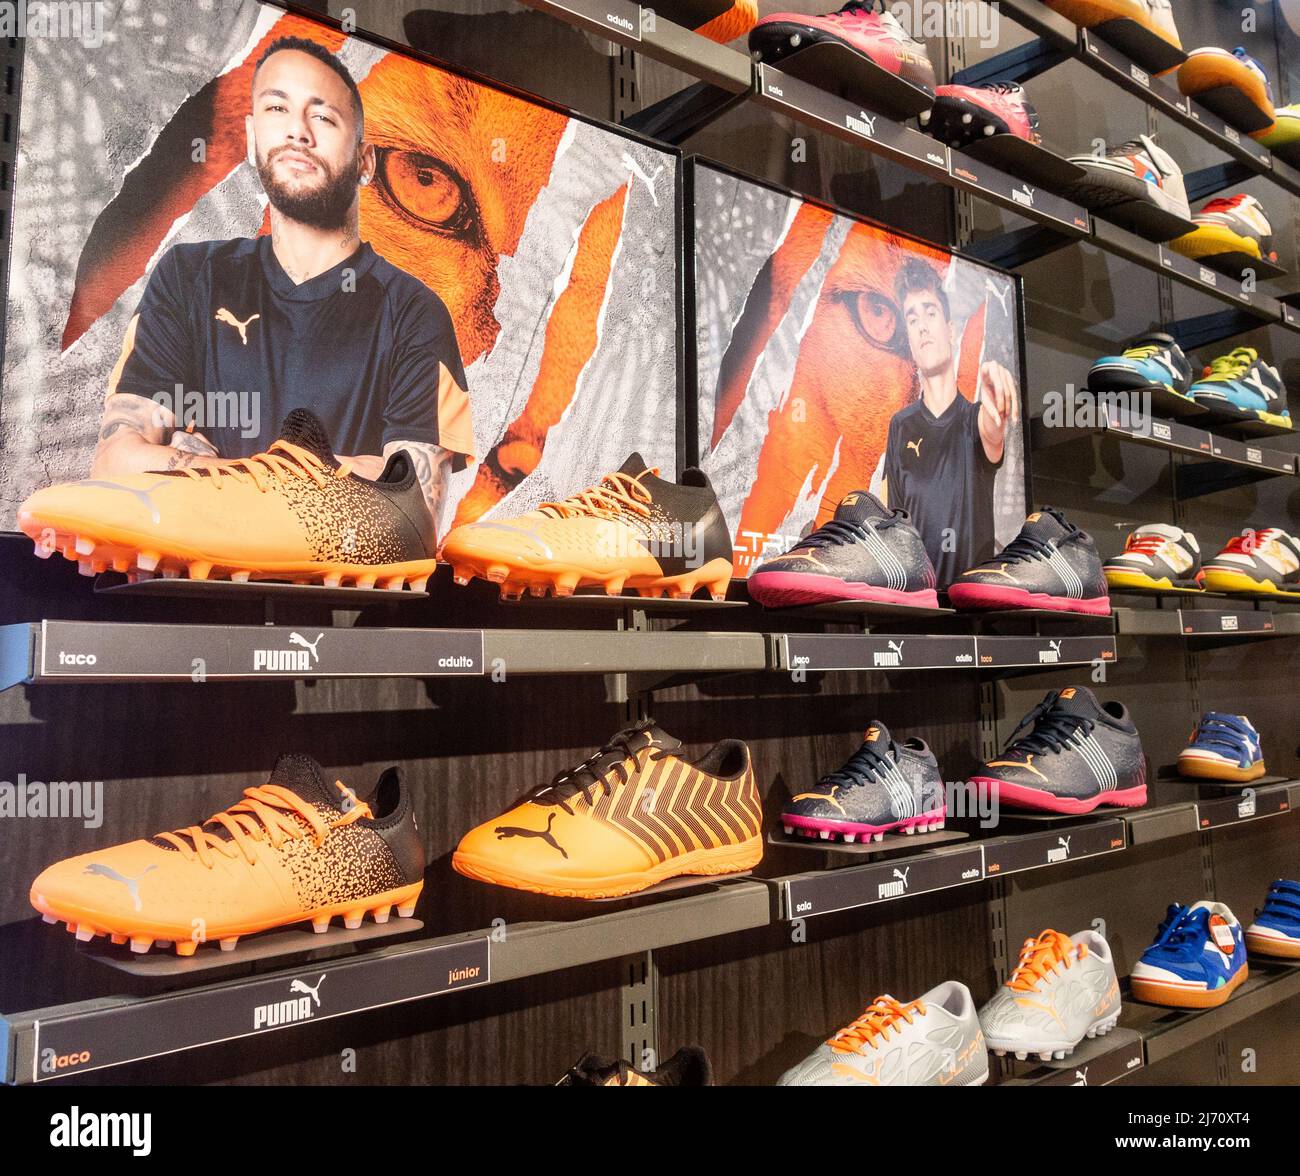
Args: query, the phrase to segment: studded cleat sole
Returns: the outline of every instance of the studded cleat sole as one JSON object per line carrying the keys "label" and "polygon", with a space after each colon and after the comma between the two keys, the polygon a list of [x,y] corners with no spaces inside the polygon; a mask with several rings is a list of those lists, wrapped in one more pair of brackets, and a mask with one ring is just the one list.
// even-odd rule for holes
{"label": "studded cleat sole", "polygon": [[1079,1041],[1064,1046],[1059,1043],[1024,1043],[985,1036],[988,1047],[996,1057],[1014,1056],[1017,1060],[1026,1061],[1032,1056],[1042,1061],[1062,1060],[1073,1052],[1083,1040],[1104,1036],[1117,1026],[1120,1015],[1119,1009],[1094,1022]]}
{"label": "studded cleat sole", "polygon": [[887,832],[909,835],[939,831],[945,827],[946,809],[940,809],[900,821],[881,825],[873,825],[857,822],[837,821],[824,818],[799,816],[794,814],[783,814],[781,818],[782,826],[786,835],[814,839],[842,841],[851,844],[857,842],[881,842]]}
{"label": "studded cleat sole", "polygon": [[193,929],[141,923],[132,926],[122,919],[106,919],[94,912],[51,903],[34,890],[29,898],[47,924],[61,923],[83,943],[107,936],[114,945],[128,945],[132,952],[142,954],[153,948],[163,949],[174,948],[178,956],[193,956],[201,942],[218,942],[222,951],[234,951],[241,937],[309,921],[314,932],[322,934],[328,931],[334,917],[340,917],[346,929],[358,929],[369,914],[377,924],[386,924],[394,912],[401,918],[413,916],[423,882],[353,901],[333,904],[271,923],[243,924],[208,929],[201,940],[193,937]]}
{"label": "studded cleat sole", "polygon": [[154,550],[118,537],[97,537],[84,532],[72,532],[39,520],[29,514],[19,516],[19,526],[34,542],[36,556],[47,559],[57,553],[78,565],[79,574],[89,576],[111,571],[126,574],[132,582],[156,578],[246,582],[262,580],[288,581],[293,583],[399,591],[407,587],[415,592],[424,591],[438,561],[432,559],[385,565],[357,565],[297,561],[252,563],[218,559],[206,553]]}
{"label": "studded cleat sole", "polygon": [[609,596],[619,596],[629,589],[644,598],[690,599],[703,587],[714,601],[724,601],[732,574],[731,561],[720,558],[681,574],[666,577],[661,570],[633,569],[604,572],[575,565],[553,563],[542,566],[528,566],[458,553],[449,557],[455,582],[465,587],[474,577],[498,584],[503,599],[518,600],[526,593],[535,597],[570,597],[580,588],[599,587]]}

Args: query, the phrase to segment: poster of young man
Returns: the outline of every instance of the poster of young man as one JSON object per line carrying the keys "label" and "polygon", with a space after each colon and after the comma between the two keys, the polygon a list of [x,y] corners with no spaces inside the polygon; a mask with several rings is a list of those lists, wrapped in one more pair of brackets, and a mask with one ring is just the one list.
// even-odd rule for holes
{"label": "poster of young man", "polygon": [[944,587],[968,565],[1014,537],[1025,515],[1024,446],[1019,402],[1020,354],[1016,282],[1010,275],[733,173],[704,164],[694,171],[698,439],[701,465],[712,478],[733,531],[737,575],[784,550],[829,517],[846,494],[863,489],[912,515]]}
{"label": "poster of young man", "polygon": [[[19,502],[48,484],[139,470],[199,468],[266,450],[289,409],[306,408],[320,418],[334,451],[362,476],[376,475],[396,448],[412,453],[442,534],[456,521],[519,511],[590,485],[636,450],[672,476],[677,435],[676,156],[255,0],[223,0],[204,7],[164,0],[150,7],[150,37],[109,36],[93,55],[76,39],[31,42],[24,63],[4,363],[6,410],[0,429],[0,526],[12,527]],[[73,125],[85,139],[71,169],[59,135]],[[128,16],[110,3],[104,28]]]}

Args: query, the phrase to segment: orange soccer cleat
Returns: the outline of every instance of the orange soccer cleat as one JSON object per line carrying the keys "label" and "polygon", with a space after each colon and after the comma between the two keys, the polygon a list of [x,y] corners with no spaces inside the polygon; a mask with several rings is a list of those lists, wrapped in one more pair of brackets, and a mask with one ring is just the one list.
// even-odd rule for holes
{"label": "orange soccer cleat", "polygon": [[282,755],[266,785],[246,789],[242,800],[198,825],[67,859],[50,866],[33,883],[29,899],[47,923],[63,922],[82,942],[105,935],[137,952],[174,943],[177,955],[192,955],[200,942],[218,940],[222,950],[232,950],[241,936],[309,919],[315,932],[324,932],[337,914],[351,930],[359,927],[366,913],[384,924],[394,908],[401,917],[412,915],[423,884],[424,854],[409,795],[396,768],[384,772],[370,796],[361,801],[344,783],[326,784],[316,763],[306,756]]}
{"label": "orange soccer cleat", "polygon": [[678,875],[719,875],[749,870],[762,859],[761,806],[746,745],[736,740],[721,741],[698,760],[686,759],[680,743],[648,719],[620,732],[587,760],[527,795],[517,806],[465,834],[453,857],[452,866],[463,875],[481,881],[559,897],[607,898],[630,894]]}
{"label": "orange soccer cleat", "polygon": [[456,583],[466,584],[475,576],[500,584],[502,597],[518,599],[525,590],[542,597],[549,587],[557,597],[570,595],[579,587],[597,585],[613,596],[630,587],[647,597],[689,598],[699,587],[705,587],[717,601],[723,599],[732,574],[732,540],[708,476],[698,469],[686,469],[679,484],[662,479],[635,453],[616,472],[605,475],[600,484],[559,502],[548,502],[519,517],[485,519],[455,528],[442,545],[441,558],[452,565]]}
{"label": "orange soccer cleat", "polygon": [[37,554],[45,558],[59,550],[87,576],[110,569],[138,576],[178,577],[185,571],[191,579],[276,579],[401,590],[406,583],[421,591],[435,567],[434,526],[412,461],[403,450],[391,457],[379,479],[372,481],[354,474],[348,459],[335,460],[321,423],[309,412],[300,408],[289,414],[269,451],[217,467],[181,469],[67,483],[37,491],[19,508],[18,527],[35,541]]}

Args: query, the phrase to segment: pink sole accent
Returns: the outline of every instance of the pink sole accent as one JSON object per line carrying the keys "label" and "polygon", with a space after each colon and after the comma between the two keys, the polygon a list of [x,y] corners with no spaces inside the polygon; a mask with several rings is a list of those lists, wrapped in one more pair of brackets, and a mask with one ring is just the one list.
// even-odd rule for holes
{"label": "pink sole accent", "polygon": [[946,807],[897,822],[881,825],[877,825],[787,814],[782,814],[779,821],[780,825],[819,832],[826,831],[841,835],[845,833],[860,835],[881,834],[903,829],[943,822],[946,816]]}
{"label": "pink sole accent", "polygon": [[969,609],[1036,608],[1109,617],[1111,610],[1108,596],[1084,600],[1030,592],[1025,589],[984,584],[953,584],[948,589],[949,600],[955,607]]}
{"label": "pink sole accent", "polygon": [[793,572],[761,572],[749,578],[747,582],[750,596],[766,607],[790,607],[802,605],[846,601],[865,601],[935,608],[939,607],[937,593],[933,588],[908,592],[844,581],[833,576]]}
{"label": "pink sole accent", "polygon": [[1048,792],[990,777],[975,776],[970,779],[973,784],[986,788],[1008,807],[1072,815],[1087,814],[1102,804],[1121,807],[1141,807],[1147,803],[1147,786],[1143,784],[1132,788],[1098,793],[1095,797],[1084,799],[1054,796]]}

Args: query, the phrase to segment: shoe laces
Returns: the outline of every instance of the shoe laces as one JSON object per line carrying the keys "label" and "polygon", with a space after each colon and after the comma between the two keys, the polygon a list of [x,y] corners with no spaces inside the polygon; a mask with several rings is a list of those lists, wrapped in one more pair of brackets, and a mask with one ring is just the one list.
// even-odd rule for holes
{"label": "shoe laces", "polygon": [[1130,552],[1148,555],[1157,555],[1164,551],[1166,547],[1174,542],[1170,537],[1152,533],[1131,535],[1125,545],[1125,553]]}
{"label": "shoe laces", "polygon": [[1154,947],[1178,948],[1202,937],[1197,918],[1191,917],[1192,909],[1178,903],[1169,905],[1165,919],[1158,926]]}
{"label": "shoe laces", "polygon": [[209,481],[215,488],[221,488],[227,478],[246,484],[251,484],[261,493],[292,478],[310,480],[323,487],[329,477],[343,478],[352,472],[352,465],[345,460],[332,470],[322,458],[308,450],[283,440],[276,440],[267,452],[232,460],[222,465],[185,469],[180,472],[191,478]]}
{"label": "shoe laces", "polygon": [[1081,961],[1088,955],[1087,944],[1076,944],[1066,935],[1050,929],[1041,933],[1038,937],[1026,939],[1023,944],[1017,966],[1005,984],[1007,988],[1021,992],[1034,992],[1043,979],[1054,973],[1062,966],[1071,967],[1076,960]]}
{"label": "shoe laces", "polygon": [[836,547],[851,543],[866,543],[868,530],[879,531],[895,526],[901,519],[897,512],[892,518],[884,518],[866,523],[860,523],[842,519],[831,519],[802,539],[796,545],[796,549]]}
{"label": "shoe laces", "polygon": [[887,1039],[889,1031],[898,1027],[899,1020],[911,1024],[913,1015],[925,1016],[927,1012],[923,1003],[920,999],[905,1005],[891,996],[886,995],[877,998],[862,1014],[849,1025],[837,1032],[827,1043],[833,1050],[843,1053],[861,1053],[864,1046],[878,1049],[877,1038]]}
{"label": "shoe laces", "polygon": [[896,762],[887,755],[877,751],[870,743],[864,742],[862,746],[836,771],[823,778],[821,784],[845,787],[861,786],[871,781],[879,780],[883,774]]}
{"label": "shoe laces", "polygon": [[1149,359],[1161,353],[1165,349],[1159,344],[1152,343],[1135,346],[1127,349],[1123,353],[1124,357],[1136,359]]}
{"label": "shoe laces", "polygon": [[[311,836],[318,849],[332,830],[347,826],[362,818],[372,818],[372,812],[365,802],[358,801],[335,821],[327,822],[320,816],[315,807],[288,788],[269,783],[244,790],[242,800],[209,818],[201,825],[159,834],[157,838],[173,845],[189,860],[196,858],[209,870],[215,865],[214,851],[232,859],[242,854],[249,866],[256,864],[254,845],[268,839],[272,848],[277,848],[286,840]],[[206,826],[215,824],[226,830],[231,838],[226,839],[208,831]]]}
{"label": "shoe laces", "polygon": [[1237,348],[1227,354],[1216,358],[1204,369],[1203,378],[1217,378],[1222,379],[1235,378],[1244,374],[1258,357],[1257,351],[1250,348]]}
{"label": "shoe laces", "polygon": [[1070,532],[1060,540],[1056,541],[1025,532],[1021,533],[996,556],[997,561],[1011,563],[1050,559],[1053,552],[1057,550],[1060,542],[1068,539],[1078,533],[1078,529],[1072,527]]}
{"label": "shoe laces", "polygon": [[627,510],[642,516],[649,516],[653,498],[651,492],[640,480],[646,476],[659,474],[659,468],[651,467],[634,476],[620,472],[606,474],[599,485],[587,489],[562,501],[540,503],[538,510],[557,519],[584,517],[617,518]]}
{"label": "shoe laces", "polygon": [[[1057,708],[1058,692],[1051,692],[1045,699],[1026,715],[1014,733],[1008,751],[1019,750],[1042,754],[1051,751],[1062,751],[1078,731],[1087,736],[1096,725],[1095,721],[1084,715]],[[1018,738],[1020,731],[1029,728],[1028,733]]]}
{"label": "shoe laces", "polygon": [[615,778],[623,786],[630,778],[627,764],[632,763],[639,773],[647,763],[659,761],[671,755],[670,751],[649,742],[634,747],[631,735],[620,734],[612,739],[580,764],[557,774],[550,783],[531,795],[533,801],[558,803],[567,813],[572,813],[567,802],[580,794],[590,807],[597,790],[612,796]]}

